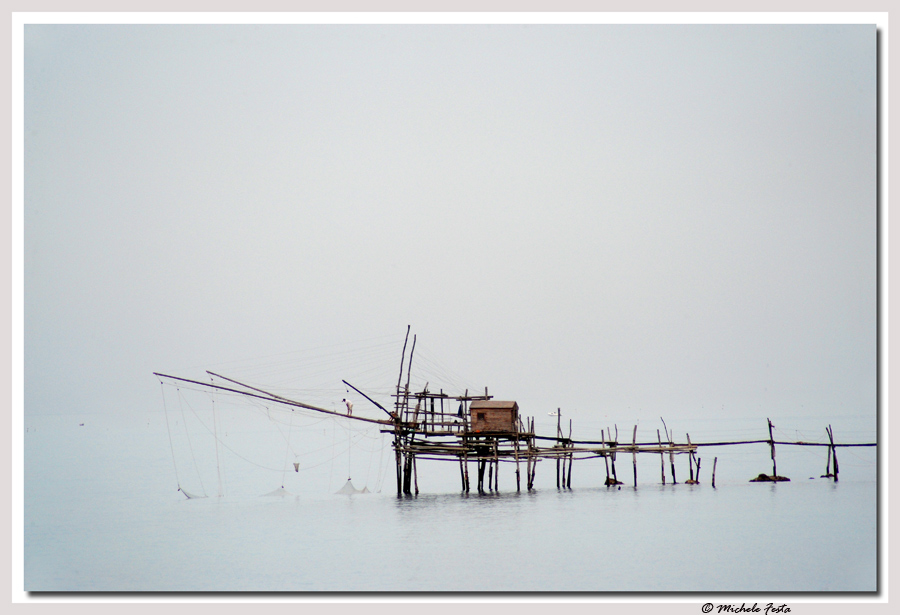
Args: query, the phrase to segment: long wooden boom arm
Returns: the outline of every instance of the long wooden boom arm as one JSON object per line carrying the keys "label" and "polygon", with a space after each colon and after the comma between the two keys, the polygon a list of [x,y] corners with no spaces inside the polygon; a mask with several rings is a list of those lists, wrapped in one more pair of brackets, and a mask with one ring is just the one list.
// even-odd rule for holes
{"label": "long wooden boom arm", "polygon": [[349,415],[295,401],[257,389],[230,379],[225,379],[265,395],[261,395],[210,383],[206,383],[159,373],[153,372],[154,375],[158,377],[192,384],[208,388],[225,391],[263,400],[306,409],[354,420],[385,425],[394,425],[393,421],[374,419],[363,417]]}

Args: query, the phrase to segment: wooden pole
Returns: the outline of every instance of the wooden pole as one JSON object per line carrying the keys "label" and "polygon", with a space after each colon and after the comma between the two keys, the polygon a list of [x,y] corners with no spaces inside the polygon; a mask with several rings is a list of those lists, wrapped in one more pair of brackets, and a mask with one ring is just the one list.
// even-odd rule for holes
{"label": "wooden pole", "polygon": [[658,441],[660,450],[661,464],[661,474],[662,484],[665,485],[666,483],[665,474],[664,459],[664,455],[662,451],[662,445],[660,433],[657,428]]}
{"label": "wooden pole", "polygon": [[[499,440],[495,439],[494,444],[494,464],[495,468],[494,473],[494,489],[495,493],[499,493]],[[487,387],[485,391],[487,397]]]}
{"label": "wooden pole", "polygon": [[406,455],[405,470],[405,480],[404,493],[408,494],[412,494],[412,483],[413,463],[414,455],[409,451]]}
{"label": "wooden pole", "polygon": [[[557,446],[560,446],[561,442],[561,410],[562,409],[558,408],[557,415],[558,422],[557,427]],[[556,479],[557,489],[560,489],[561,485],[560,478],[560,467],[561,461],[559,456],[557,454],[556,459]]]}
{"label": "wooden pole", "polygon": [[838,480],[839,469],[838,462],[836,455],[836,446],[834,445],[833,432],[831,425],[828,425],[828,431],[829,437],[831,444],[832,454],[834,469],[834,481],[837,482]]}
{"label": "wooden pole", "polygon": [[[409,361],[407,368],[407,381],[405,389],[404,402],[404,411],[408,411],[408,403],[409,389],[411,374],[411,367],[413,360],[414,351],[416,343],[416,335],[414,334]],[[408,415],[406,418],[408,419]]]}
{"label": "wooden pole", "polygon": [[483,493],[483,486],[485,467],[485,461],[479,457],[478,462],[478,493],[481,494]]}
{"label": "wooden pole", "polygon": [[[609,466],[608,455],[604,454],[603,456],[605,464],[606,470],[606,485],[609,486],[610,484],[610,470]],[[605,432],[601,429],[601,439],[605,444],[606,439],[605,436]]]}
{"label": "wooden pole", "polygon": [[414,486],[415,495],[419,495],[419,490],[417,482],[417,473],[416,458],[413,454],[412,461],[413,466]]}
{"label": "wooden pole", "polygon": [[402,495],[402,474],[400,442],[399,436],[395,435],[394,445],[395,449],[396,466],[397,482],[397,493],[398,497]]}
{"label": "wooden pole", "polygon": [[408,325],[401,358],[400,371],[398,378],[397,389],[397,397],[396,401],[397,417],[401,416],[400,415],[400,387],[402,380],[403,371],[403,367],[405,360],[405,352],[407,345],[408,341],[408,337],[410,330],[411,325]]}
{"label": "wooden pole", "polygon": [[[571,488],[571,477],[573,462],[573,454],[571,451],[568,456],[569,458],[569,463],[566,481],[566,488]],[[570,419],[569,424],[569,444],[570,449],[573,446],[571,442],[572,434],[572,419]]]}
{"label": "wooden pole", "polygon": [[519,454],[519,438],[520,432],[517,426],[515,446],[514,453],[515,457],[516,469],[516,491],[520,493],[520,477]]}
{"label": "wooden pole", "polygon": [[465,438],[463,439],[464,445],[464,453],[463,451],[464,458],[463,465],[464,469],[465,483],[465,492],[469,494],[470,488],[470,480],[468,470],[468,448],[467,439]]}
{"label": "wooden pole", "polygon": [[[694,478],[693,466],[692,459],[692,453],[689,451],[688,457],[689,461],[689,465],[690,475],[689,479],[693,484]],[[686,434],[687,440],[689,446],[691,445],[689,434]]]}
{"label": "wooden pole", "polygon": [[715,457],[714,460],[714,464],[712,474],[712,487],[715,488],[715,476],[717,461],[717,457]]}
{"label": "wooden pole", "polygon": [[615,429],[615,435],[612,446],[611,461],[612,476],[614,481],[618,484],[618,482],[615,465],[616,458],[616,454],[615,449],[617,446],[618,438],[618,434],[617,427],[618,426],[614,425]]}
{"label": "wooden pole", "polygon": [[488,468],[488,479],[487,483],[488,487],[488,491],[493,491],[493,477],[494,467],[493,460],[488,460],[490,461],[486,461]]}
{"label": "wooden pole", "polygon": [[775,447],[773,435],[773,425],[770,419],[767,418],[769,433],[770,438],[769,439],[772,463],[773,463],[773,479],[777,478],[778,474],[777,473],[776,458],[775,451]]}
{"label": "wooden pole", "polygon": [[[526,486],[528,491],[530,491],[532,487],[531,478],[532,452],[531,440],[530,436],[527,436],[526,447]],[[530,426],[530,419],[528,422]]]}
{"label": "wooden pole", "polygon": [[673,485],[677,484],[675,469],[675,464],[674,457],[675,459],[674,447],[673,434],[671,431],[668,435],[670,448],[670,465],[672,480]]}
{"label": "wooden pole", "polygon": [[636,437],[637,425],[635,425],[633,432],[633,465],[634,483],[635,489],[637,486],[637,477],[636,454]]}

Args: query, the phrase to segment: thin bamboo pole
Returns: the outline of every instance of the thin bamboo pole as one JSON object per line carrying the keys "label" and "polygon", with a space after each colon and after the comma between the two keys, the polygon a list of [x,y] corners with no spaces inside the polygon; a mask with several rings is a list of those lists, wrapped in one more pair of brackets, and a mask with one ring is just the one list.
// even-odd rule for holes
{"label": "thin bamboo pole", "polygon": [[773,425],[770,419],[767,418],[769,434],[769,440],[772,463],[773,463],[773,471],[772,476],[774,480],[778,477],[776,461],[775,446],[773,435]]}
{"label": "thin bamboo pole", "polygon": [[836,455],[836,446],[834,443],[833,434],[833,430],[830,424],[828,430],[829,439],[831,443],[833,463],[834,467],[834,481],[837,482],[838,480],[839,469],[838,462]]}
{"label": "thin bamboo pole", "polygon": [[[495,438],[494,445],[494,467],[495,465],[494,474],[494,492],[497,493],[499,492],[499,453],[498,455],[499,443]],[[487,397],[487,388],[485,394]]]}
{"label": "thin bamboo pole", "polygon": [[520,447],[519,438],[520,433],[517,428],[515,447],[515,452],[516,474],[516,491],[520,493],[520,477],[519,454],[519,445]]}
{"label": "thin bamboo pole", "polygon": [[637,488],[637,479],[636,450],[636,437],[637,425],[635,425],[633,432],[633,451],[632,449],[633,460],[634,487]]}
{"label": "thin bamboo pole", "polygon": [[664,485],[666,484],[665,473],[664,459],[664,455],[662,451],[662,445],[660,433],[657,428],[658,441],[660,449],[661,470],[661,474],[662,484]]}

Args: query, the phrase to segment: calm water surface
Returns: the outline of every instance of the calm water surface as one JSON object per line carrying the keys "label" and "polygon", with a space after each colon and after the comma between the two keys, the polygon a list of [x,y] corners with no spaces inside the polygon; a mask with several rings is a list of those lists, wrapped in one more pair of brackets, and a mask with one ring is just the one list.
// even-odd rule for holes
{"label": "calm water surface", "polygon": [[[326,466],[287,478],[315,477],[307,486],[286,484],[291,496],[260,497],[279,485],[285,475],[264,478],[231,470],[225,497],[216,497],[216,477],[206,479],[208,498],[188,500],[176,490],[172,454],[161,416],[126,422],[94,417],[82,427],[70,417],[36,417],[25,421],[25,589],[29,591],[393,591],[636,592],[659,591],[874,591],[876,587],[876,481],[872,449],[842,454],[842,479],[838,484],[821,478],[824,458],[779,452],[779,473],[793,477],[789,484],[750,484],[746,479],[771,468],[765,446],[752,454],[720,451],[716,489],[709,484],[709,460],[703,460],[702,485],[659,485],[659,458],[640,461],[638,489],[629,484],[615,490],[602,487],[603,462],[576,464],[572,490],[557,491],[554,466],[541,464],[537,491],[516,494],[513,473],[504,465],[499,495],[458,494],[458,465],[434,463],[420,465],[420,496],[397,499],[386,464],[380,472],[353,481],[383,491],[351,496],[333,494],[346,479],[342,471]],[[620,478],[631,481],[631,458],[620,460]],[[677,468],[686,478],[686,457]]]}

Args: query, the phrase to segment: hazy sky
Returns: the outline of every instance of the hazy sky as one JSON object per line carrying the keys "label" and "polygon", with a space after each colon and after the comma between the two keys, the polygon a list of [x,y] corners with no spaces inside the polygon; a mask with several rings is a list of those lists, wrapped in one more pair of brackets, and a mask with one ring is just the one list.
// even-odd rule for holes
{"label": "hazy sky", "polygon": [[[395,384],[405,326],[411,325],[425,354],[502,399],[517,399],[525,415],[553,410],[654,420],[659,416],[875,415],[876,393],[876,29],[868,26],[29,26],[25,30],[25,413],[133,413],[162,407],[154,370],[192,377],[225,362],[390,337],[385,391]],[[300,370],[290,384],[301,389],[307,376]],[[335,387],[346,373],[334,367]]]}

